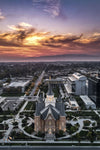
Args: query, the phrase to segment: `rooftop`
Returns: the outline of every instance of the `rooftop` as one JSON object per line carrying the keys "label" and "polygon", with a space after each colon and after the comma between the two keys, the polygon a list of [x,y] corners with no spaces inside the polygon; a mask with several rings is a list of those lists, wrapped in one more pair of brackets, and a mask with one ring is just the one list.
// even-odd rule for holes
{"label": "rooftop", "polygon": [[79,80],[83,80],[87,78],[83,75],[81,75],[81,74],[76,72],[76,73],[73,74],[74,77]]}
{"label": "rooftop", "polygon": [[45,79],[45,81],[47,81],[51,82],[49,81],[53,82],[58,81],[59,82],[60,81],[61,82],[65,80],[61,78],[57,78],[55,79]]}
{"label": "rooftop", "polygon": [[82,80],[86,80],[86,77],[85,76],[80,74],[81,73],[76,73],[72,74],[72,75],[68,77],[71,81]]}
{"label": "rooftop", "polygon": [[15,88],[20,87],[24,87],[31,81],[29,80],[27,81],[17,81],[19,82],[15,81],[17,82],[12,82],[7,86],[8,88],[11,87],[17,87]]}
{"label": "rooftop", "polygon": [[69,100],[69,101],[71,105],[71,106],[75,107],[79,107],[79,106],[76,100],[72,99]]}
{"label": "rooftop", "polygon": [[76,81],[77,79],[75,77],[71,76],[67,77],[72,81]]}
{"label": "rooftop", "polygon": [[80,97],[84,102],[86,105],[95,105],[93,101],[86,95],[81,95]]}
{"label": "rooftop", "polygon": [[48,116],[49,114],[53,116],[52,117],[56,120],[58,120],[60,115],[60,113],[56,108],[51,105],[48,105],[47,107],[43,109],[40,113],[41,115],[41,117],[44,121]]}

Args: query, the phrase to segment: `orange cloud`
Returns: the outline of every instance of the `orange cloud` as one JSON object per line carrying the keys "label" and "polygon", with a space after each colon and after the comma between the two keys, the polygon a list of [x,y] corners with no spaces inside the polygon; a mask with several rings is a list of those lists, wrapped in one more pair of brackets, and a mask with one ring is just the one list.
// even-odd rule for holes
{"label": "orange cloud", "polygon": [[88,36],[84,36],[83,34],[79,35],[79,36],[71,34],[54,35],[49,32],[38,32],[37,29],[33,28],[32,25],[31,25],[27,23],[23,22],[16,25],[9,26],[11,30],[12,31],[0,34],[0,56],[9,55],[24,57],[35,57],[47,55],[52,55],[71,54],[75,53],[78,54],[99,53],[100,45],[100,33],[94,33]]}
{"label": "orange cloud", "polygon": [[19,31],[23,31],[30,27],[32,27],[32,25],[24,22],[22,22],[17,25],[8,25],[8,28],[12,30]]}

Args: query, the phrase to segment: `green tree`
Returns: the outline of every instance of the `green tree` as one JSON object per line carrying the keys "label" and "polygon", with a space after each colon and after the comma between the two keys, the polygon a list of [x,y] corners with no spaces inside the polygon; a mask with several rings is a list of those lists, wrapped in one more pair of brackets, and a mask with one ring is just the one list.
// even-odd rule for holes
{"label": "green tree", "polygon": [[38,131],[37,135],[38,137],[42,137],[42,132],[40,131]]}
{"label": "green tree", "polygon": [[78,140],[79,144],[81,140],[80,135],[78,132],[76,135],[76,139]]}
{"label": "green tree", "polygon": [[0,113],[4,111],[2,109],[0,105]]}
{"label": "green tree", "polygon": [[64,131],[63,130],[59,130],[59,136],[62,137],[64,133]]}
{"label": "green tree", "polygon": [[93,143],[94,139],[91,131],[89,131],[87,135],[88,140],[92,143]]}

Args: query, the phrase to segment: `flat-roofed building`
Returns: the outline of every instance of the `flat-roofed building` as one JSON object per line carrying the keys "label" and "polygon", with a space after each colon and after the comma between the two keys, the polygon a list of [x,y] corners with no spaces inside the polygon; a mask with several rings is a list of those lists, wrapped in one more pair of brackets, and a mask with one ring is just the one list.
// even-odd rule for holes
{"label": "flat-roofed building", "polygon": [[75,110],[79,110],[80,107],[79,106],[77,102],[74,98],[70,98],[69,101],[70,107]]}
{"label": "flat-roofed building", "polygon": [[67,82],[68,83],[64,84],[66,90],[69,94],[82,95],[86,95],[87,91],[86,84],[87,78],[83,75],[82,75],[79,73],[75,73],[73,74],[69,76],[68,75]]}
{"label": "flat-roofed building", "polygon": [[50,78],[51,79],[46,79],[43,81],[47,84],[51,84],[53,88],[54,87],[57,85],[62,85],[67,81],[65,79],[61,78],[52,79]]}
{"label": "flat-roofed building", "polygon": [[16,93],[17,89],[20,93],[24,93],[25,92],[25,88],[29,85],[30,81],[31,80],[25,81],[20,81],[22,80],[18,81],[12,82],[11,83],[4,87],[3,91],[6,92],[8,91],[8,88],[10,93],[11,91],[14,92],[15,91]]}
{"label": "flat-roofed building", "polygon": [[81,95],[80,97],[84,103],[87,109],[91,108],[92,109],[96,109],[96,106],[94,102],[86,95]]}
{"label": "flat-roofed building", "polygon": [[88,80],[88,95],[90,98],[91,99],[96,103],[96,107],[100,107],[100,77],[90,77]]}

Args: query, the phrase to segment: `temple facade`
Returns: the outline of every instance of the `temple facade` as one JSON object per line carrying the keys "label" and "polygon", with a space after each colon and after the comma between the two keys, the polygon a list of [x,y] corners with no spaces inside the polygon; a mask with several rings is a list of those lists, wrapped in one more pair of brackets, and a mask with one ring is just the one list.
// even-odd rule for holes
{"label": "temple facade", "polygon": [[49,83],[48,89],[47,96],[46,94],[46,98],[44,101],[41,97],[38,101],[36,105],[35,119],[33,120],[35,120],[34,129],[37,134],[39,131],[43,133],[51,135],[51,134],[55,134],[56,133],[60,131],[58,130],[63,130],[65,133],[66,129],[66,117],[65,113],[64,104],[62,100],[61,99],[61,98],[56,99],[54,96],[54,93],[53,93],[51,85]]}

